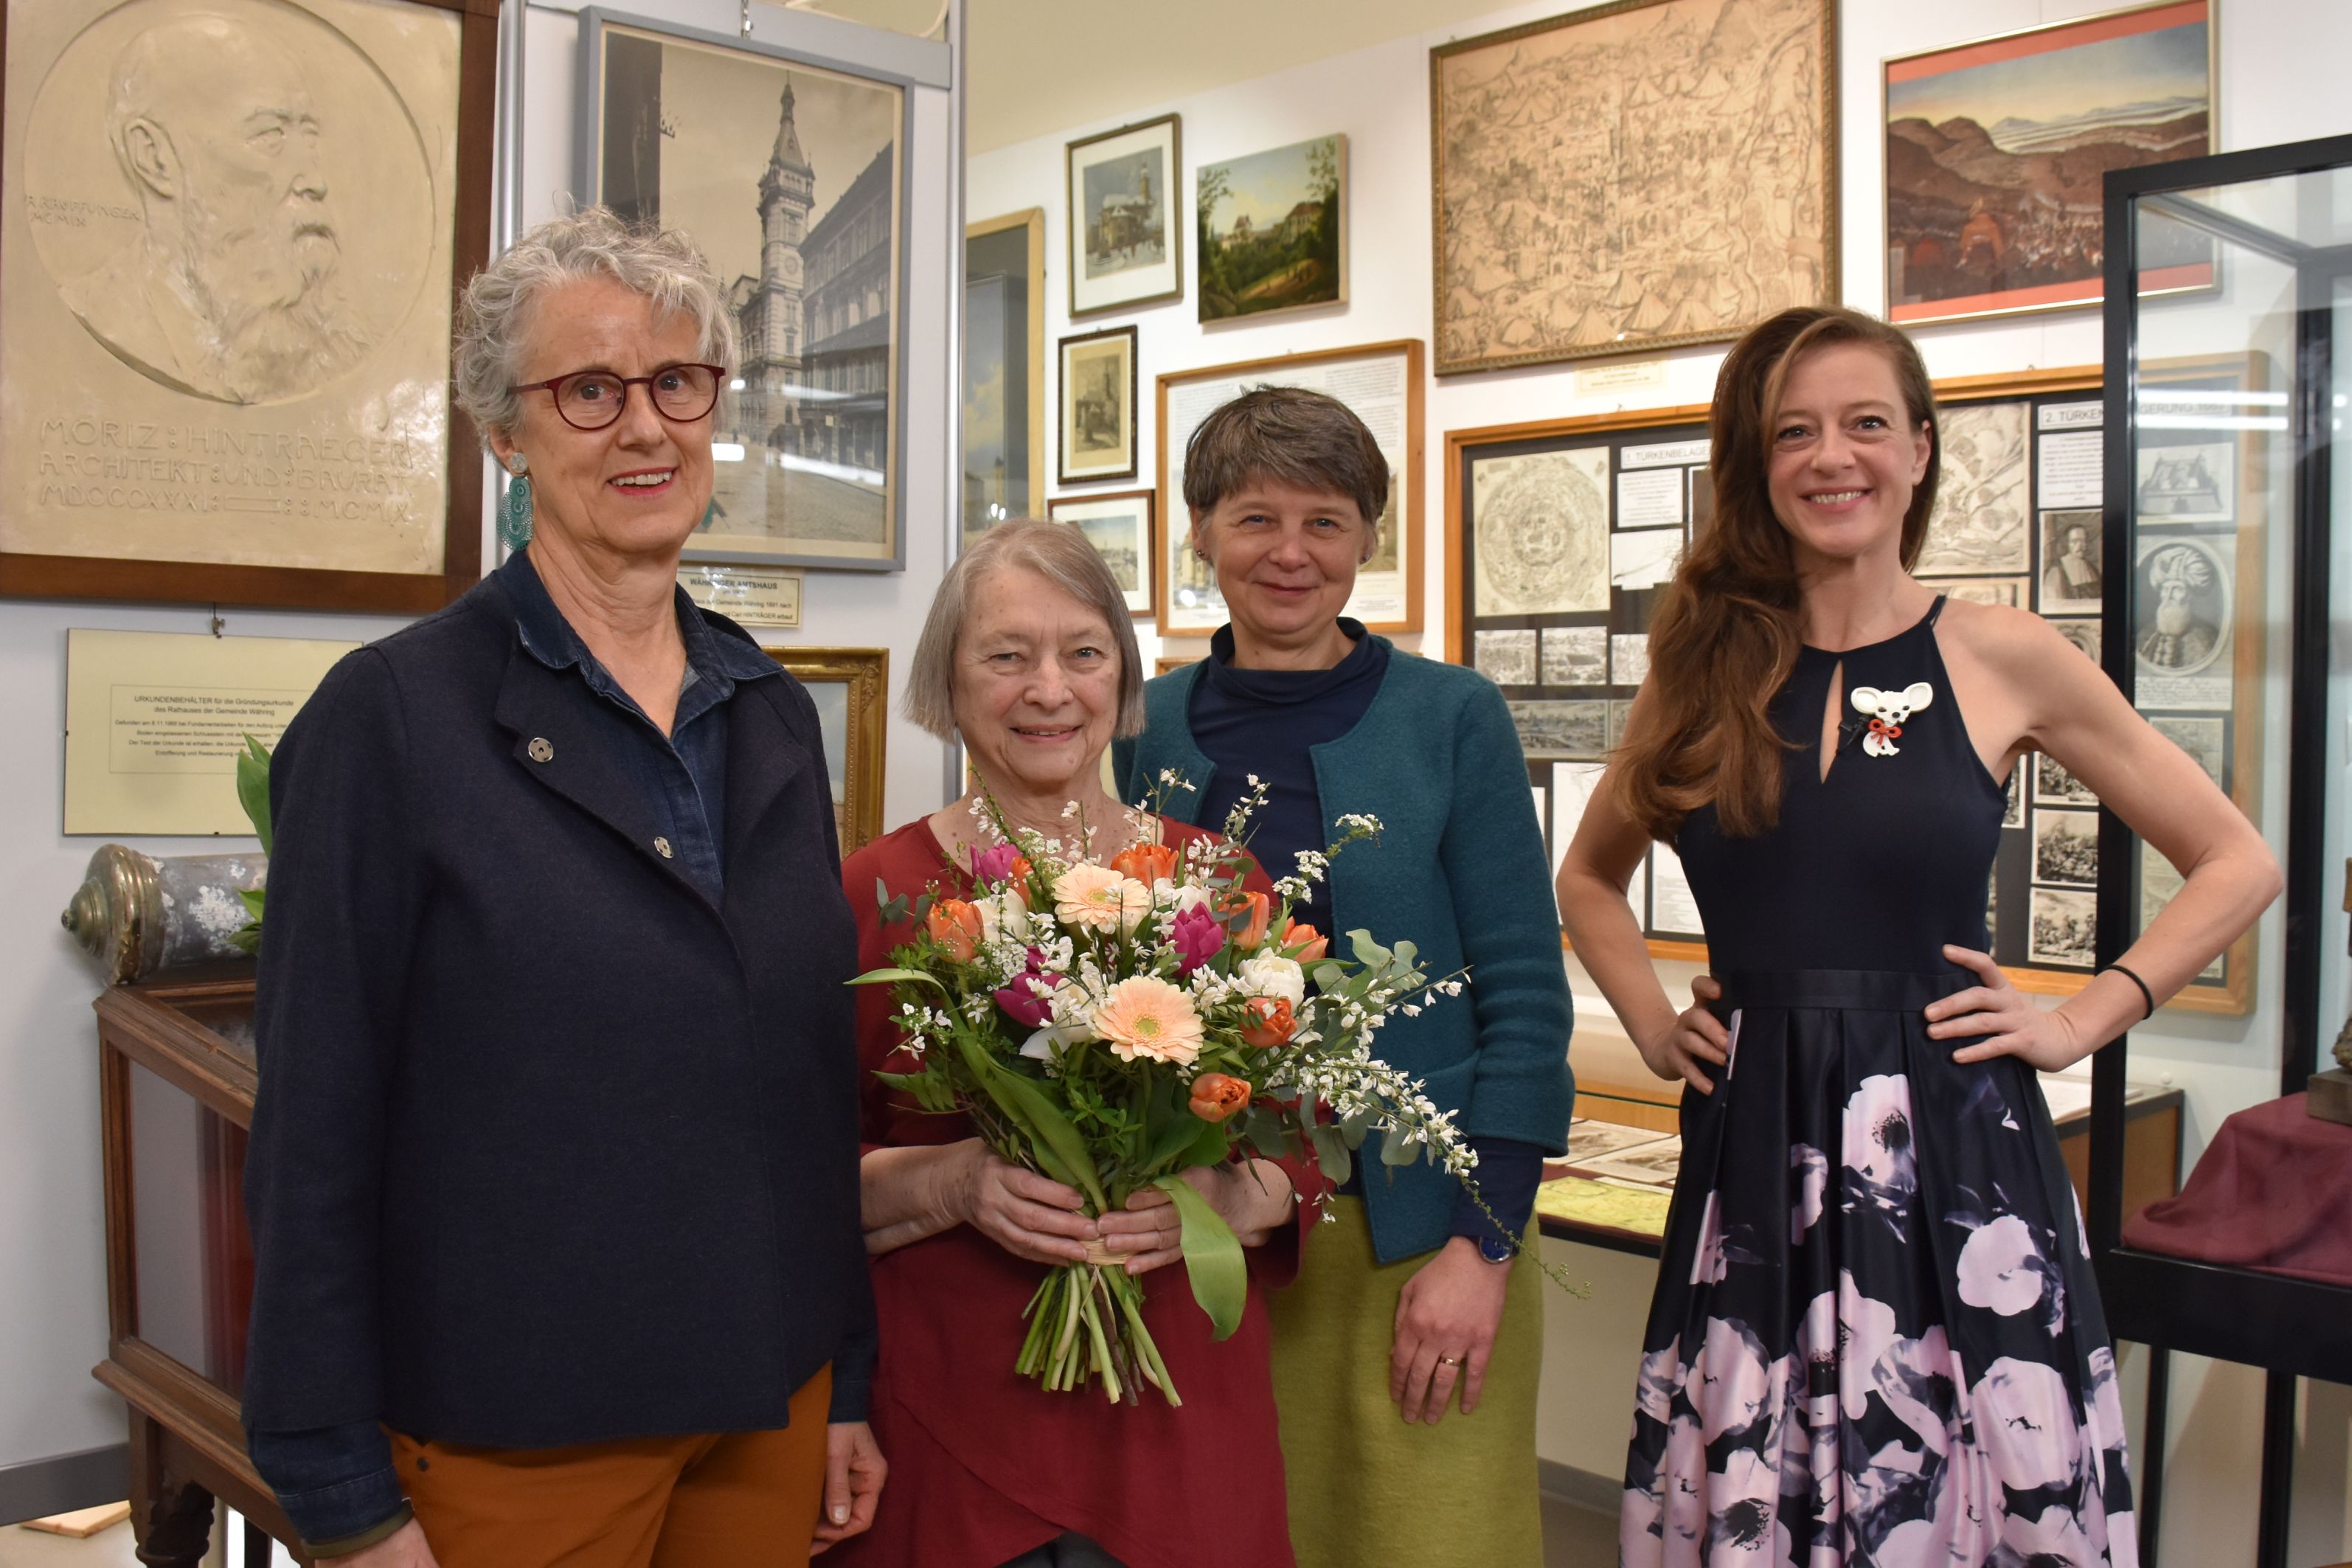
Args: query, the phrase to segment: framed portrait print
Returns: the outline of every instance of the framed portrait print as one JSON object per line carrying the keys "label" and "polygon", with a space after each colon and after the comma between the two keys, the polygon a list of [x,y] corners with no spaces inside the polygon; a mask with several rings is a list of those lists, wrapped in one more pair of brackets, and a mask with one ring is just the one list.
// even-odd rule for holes
{"label": "framed portrait print", "polygon": [[1434,364],[1438,375],[1729,341],[1782,308],[1838,300],[1837,0],[1615,0],[1559,16],[1444,45],[1431,50]]}
{"label": "framed portrait print", "polygon": [[1045,487],[1044,211],[1034,208],[968,225],[965,242],[965,350],[963,370],[963,546],[997,521],[1036,515]]}
{"label": "framed portrait print", "polygon": [[[0,153],[0,594],[239,603],[404,613],[437,608],[478,576],[483,472],[473,429],[453,407],[447,384],[456,281],[488,258],[497,16],[464,0],[221,0],[196,9],[167,0],[23,0],[4,8],[5,136]],[[250,164],[190,152],[257,136],[285,152]]]}
{"label": "framed portrait print", "polygon": [[1048,518],[1080,528],[1103,559],[1124,593],[1129,613],[1138,617],[1153,616],[1152,566],[1154,559],[1153,492],[1148,489],[1106,495],[1058,498],[1047,503]]}
{"label": "framed portrait print", "polygon": [[696,237],[724,283],[740,338],[740,364],[715,416],[713,505],[684,552],[687,559],[886,571],[903,567],[908,189],[905,163],[912,79],[877,64],[814,57],[774,45],[591,8],[580,12],[579,192],[628,218],[678,226]]}
{"label": "framed portrait print", "polygon": [[1345,612],[1374,631],[1419,631],[1423,623],[1423,342],[1407,339],[1166,374],[1157,377],[1158,505],[1162,522],[1154,588],[1161,636],[1207,635],[1224,624],[1227,615],[1213,575],[1191,549],[1190,515],[1182,504],[1184,452],[1193,433],[1211,412],[1249,389],[1267,385],[1297,386],[1325,393],[1347,405],[1368,426],[1388,464],[1391,480],[1372,558],[1360,567]]}
{"label": "framed portrait print", "polygon": [[1181,232],[1177,184],[1181,174],[1180,116],[1171,114],[1068,143],[1066,150],[1067,258],[1070,315],[1074,318],[1182,297]]}
{"label": "framed portrait print", "polygon": [[[2095,304],[2103,294],[2102,174],[2211,152],[2215,91],[2213,0],[2168,0],[1887,60],[1883,67],[1888,319],[1905,324]],[[2161,224],[2141,235],[2143,288],[2157,292],[2210,285],[2214,276],[2211,249],[2186,228]]]}
{"label": "framed portrait print", "polygon": [[1134,478],[1138,470],[1136,413],[1137,382],[1137,329],[1126,326],[1059,340],[1059,439],[1057,450],[1057,479],[1063,484]]}
{"label": "framed portrait print", "polygon": [[762,649],[806,688],[819,714],[841,853],[845,857],[880,835],[883,829],[884,761],[887,710],[888,649],[882,648],[803,647],[785,646]]}
{"label": "framed portrait print", "polygon": [[1201,167],[1197,170],[1195,208],[1199,320],[1203,323],[1340,303],[1347,300],[1346,136],[1335,134]]}

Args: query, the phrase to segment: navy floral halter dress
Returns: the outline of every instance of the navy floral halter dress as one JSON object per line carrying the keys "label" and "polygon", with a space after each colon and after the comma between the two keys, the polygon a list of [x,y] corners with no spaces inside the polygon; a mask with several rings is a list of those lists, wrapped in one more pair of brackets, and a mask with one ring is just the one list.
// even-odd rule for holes
{"label": "navy floral halter dress", "polygon": [[[1770,710],[1789,751],[1779,826],[1759,837],[1727,838],[1709,808],[1686,818],[1677,846],[1702,912],[1732,1047],[1711,1096],[1684,1092],[1682,1163],[1645,1340],[1620,1525],[1625,1568],[2082,1568],[2137,1563],[2115,1359],[2095,1291],[2082,1221],[2033,1069],[2011,1056],[1963,1066],[1925,1031],[1924,1006],[1974,983],[1940,955],[1944,942],[1985,950],[1987,887],[2006,796],[1973,749],[1937,647],[1940,597],[1921,623],[1893,639],[1838,654],[1806,648]],[[1837,752],[1824,779],[1819,752],[1832,690],[1842,704]]]}

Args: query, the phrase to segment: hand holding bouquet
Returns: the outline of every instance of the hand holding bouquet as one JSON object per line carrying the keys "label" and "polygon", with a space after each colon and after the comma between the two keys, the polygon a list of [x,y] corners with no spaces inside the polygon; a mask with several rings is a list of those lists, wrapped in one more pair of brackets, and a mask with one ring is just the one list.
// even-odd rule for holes
{"label": "hand holding bouquet", "polygon": [[[1342,837],[1264,893],[1247,889],[1246,822],[1265,797],[1255,779],[1218,840],[1133,844],[1108,859],[1070,852],[1038,833],[1011,828],[983,802],[973,808],[1000,841],[974,856],[972,897],[893,898],[877,885],[884,925],[912,921],[916,936],[855,984],[891,984],[907,1047],[920,1068],[882,1077],[929,1111],[967,1113],[995,1154],[1079,1191],[1092,1217],[1111,1212],[1147,1187],[1164,1191],[1177,1208],[1192,1292],[1223,1340],[1239,1325],[1248,1286],[1241,1247],[1223,1219],[1181,1173],[1251,1155],[1272,1159],[1310,1145],[1326,1176],[1344,1181],[1354,1149],[1377,1128],[1385,1163],[1402,1165],[1425,1154],[1459,1176],[1475,1163],[1451,1118],[1370,1051],[1371,1036],[1399,1008],[1416,1014],[1433,993],[1459,994],[1459,975],[1428,983],[1408,942],[1383,948],[1365,931],[1349,932],[1349,959],[1331,955],[1327,938],[1295,915],[1338,852],[1380,831],[1370,817],[1341,818]],[[1052,1269],[1032,1300],[1017,1370],[1058,1391],[1097,1378],[1108,1398],[1134,1400],[1146,1383],[1181,1403],[1141,1316],[1142,1284],[1114,1253]]]}

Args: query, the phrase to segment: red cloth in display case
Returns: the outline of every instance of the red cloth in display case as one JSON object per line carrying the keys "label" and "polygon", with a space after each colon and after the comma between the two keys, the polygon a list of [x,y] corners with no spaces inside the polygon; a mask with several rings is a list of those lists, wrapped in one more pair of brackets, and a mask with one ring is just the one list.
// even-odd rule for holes
{"label": "red cloth in display case", "polygon": [[2179,1195],[2154,1203],[2125,1222],[2122,1240],[2132,1249],[2292,1276],[2339,1286],[2352,1286],[2352,1230],[2343,1217],[2352,1205],[2352,1128],[2308,1116],[2303,1093],[2295,1093],[2236,1112],[2224,1121]]}

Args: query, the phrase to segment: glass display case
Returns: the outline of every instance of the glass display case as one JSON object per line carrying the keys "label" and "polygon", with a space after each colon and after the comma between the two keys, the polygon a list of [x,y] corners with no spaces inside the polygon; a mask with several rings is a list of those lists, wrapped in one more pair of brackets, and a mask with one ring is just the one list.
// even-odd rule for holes
{"label": "glass display case", "polygon": [[[2260,829],[2287,875],[2284,898],[2171,1003],[2095,1058],[2089,1231],[2114,1336],[2153,1347],[2147,1429],[2165,1433],[2166,1353],[2177,1350],[2269,1369],[2257,1562],[2284,1565],[2297,1376],[2352,1383],[2352,1231],[2305,1217],[2344,1211],[2326,1193],[2352,1197],[2352,1128],[2309,1115],[2305,1091],[2346,1016],[2345,811],[2346,707],[2330,647],[2329,615],[2345,569],[2330,550],[2331,503],[2347,479],[2340,434],[2352,379],[2336,351],[2352,303],[2352,136],[2110,173],[2105,188],[2103,666],[2153,725],[2194,758]],[[2035,925],[2093,922],[2099,963],[2118,959],[2180,886],[2179,873],[2111,813],[2100,814],[2095,897],[2034,889]],[[2149,1198],[2125,1183],[2126,1079],[2180,1090],[2187,1181],[2179,1195]],[[2164,1442],[2139,1446],[2143,1559],[2155,1562]]]}

